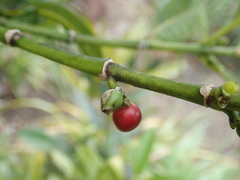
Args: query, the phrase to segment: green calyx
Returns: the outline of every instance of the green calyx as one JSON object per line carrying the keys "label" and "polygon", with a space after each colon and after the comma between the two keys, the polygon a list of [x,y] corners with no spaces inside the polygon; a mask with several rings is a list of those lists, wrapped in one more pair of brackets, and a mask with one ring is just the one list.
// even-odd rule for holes
{"label": "green calyx", "polygon": [[110,89],[105,92],[102,96],[101,101],[101,108],[102,112],[108,115],[117,109],[121,106],[122,106],[123,102],[123,92],[119,89],[121,88],[117,88],[115,89]]}
{"label": "green calyx", "polygon": [[223,85],[222,90],[224,95],[229,97],[230,96],[231,96],[236,93],[239,89],[239,85],[237,83],[230,81],[231,82],[227,82]]}

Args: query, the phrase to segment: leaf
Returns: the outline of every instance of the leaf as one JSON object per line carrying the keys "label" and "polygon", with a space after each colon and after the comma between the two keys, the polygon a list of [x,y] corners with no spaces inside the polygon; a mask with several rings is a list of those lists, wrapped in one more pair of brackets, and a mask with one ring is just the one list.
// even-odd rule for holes
{"label": "leaf", "polygon": [[157,64],[153,64],[156,65],[151,69],[147,71],[147,73],[156,76],[158,76],[170,79],[174,79],[178,77],[182,72],[184,69],[184,68],[183,64],[181,60],[170,60],[172,61]]}
{"label": "leaf", "polygon": [[31,157],[31,161],[29,161],[29,168],[27,173],[26,174],[27,177],[26,180],[42,180],[44,177],[45,172],[44,174],[44,172],[45,168],[44,168],[46,165],[46,161],[47,159],[46,154],[45,154],[42,152],[38,152],[34,153]]}
{"label": "leaf", "polygon": [[82,171],[86,178],[87,179],[97,179],[97,176],[99,172],[103,165],[103,161],[102,160],[98,154],[95,150],[89,147],[85,146],[81,146],[77,148],[77,158]]}
{"label": "leaf", "polygon": [[24,5],[25,6],[28,2],[28,0],[20,0],[22,1],[16,0],[1,0],[0,3],[0,15],[1,15],[9,17],[18,15]]}
{"label": "leaf", "polygon": [[189,7],[191,0],[181,0],[175,1],[177,0],[158,1],[156,0],[156,2],[155,2],[157,7],[155,21],[156,24],[162,23],[168,19],[172,18],[173,17],[177,15],[175,14],[179,14],[187,10]]}
{"label": "leaf", "polygon": [[133,161],[134,171],[136,175],[140,174],[143,170],[143,169],[148,163],[148,159],[155,141],[155,131],[152,129],[148,130],[143,134],[143,135],[140,141],[140,143],[139,145],[134,152],[133,157]]}
{"label": "leaf", "polygon": [[187,10],[180,14],[176,14],[176,15],[169,19],[168,19],[156,27],[156,28],[149,34],[154,35],[163,40],[174,41],[182,41],[191,38],[195,32],[199,29],[199,16],[197,12],[197,8],[195,6],[194,8]]}
{"label": "leaf", "polygon": [[121,155],[117,155],[119,156],[113,156],[108,160],[108,164],[112,170],[112,172],[114,175],[116,180],[118,179],[120,180],[124,179],[124,160]]}
{"label": "leaf", "polygon": [[57,115],[58,115],[59,112],[60,114],[60,110],[53,104],[47,101],[41,99],[35,98],[20,98],[9,101],[9,103],[4,105],[2,108],[0,105],[0,112],[2,113],[7,111],[10,110],[18,108],[33,108],[44,111],[52,115],[52,116]]}
{"label": "leaf", "polygon": [[[94,35],[93,28],[93,27],[90,21],[84,15],[77,12],[72,8],[66,4],[48,3],[37,3],[36,6],[40,15],[41,15],[54,20],[58,22],[64,26],[68,29],[73,30],[78,34]],[[101,51],[99,47],[99,46],[90,45],[84,44],[79,44],[79,46],[82,50],[84,54],[93,56],[98,57],[102,57]]]}
{"label": "leaf", "polygon": [[30,145],[33,147],[37,148],[37,149],[45,151],[49,151],[53,149],[58,149],[58,141],[44,133],[42,130],[38,129],[26,129],[21,131],[20,131],[19,135],[21,139],[25,141]]}
{"label": "leaf", "polygon": [[112,167],[108,166],[104,167],[103,167],[99,173],[97,177],[98,180],[113,180],[111,179],[117,180],[121,180],[124,178],[121,178],[117,175]]}
{"label": "leaf", "polygon": [[[192,39],[196,40],[196,34],[200,40],[207,37],[211,29],[222,26],[231,20],[234,16],[238,10],[239,2],[232,0],[201,0],[203,1],[197,0],[192,1],[188,0],[177,0],[179,1],[172,0],[167,1],[155,2],[158,6],[155,20],[154,24],[154,28],[150,34],[155,36],[164,40],[173,41],[182,41]],[[223,12],[229,12],[227,13],[221,13]]]}
{"label": "leaf", "polygon": [[199,34],[199,39],[203,39],[207,37],[208,36],[209,36],[210,29],[209,22],[210,21],[207,13],[207,6],[206,8],[205,4],[202,3],[199,7],[197,13],[198,13],[199,21],[199,27],[200,27],[199,31],[200,29]]}
{"label": "leaf", "polygon": [[50,154],[55,165],[62,171],[65,176],[66,177],[68,178],[72,176],[74,172],[74,165],[70,158],[67,155],[60,151],[56,150],[55,150],[50,153]]}

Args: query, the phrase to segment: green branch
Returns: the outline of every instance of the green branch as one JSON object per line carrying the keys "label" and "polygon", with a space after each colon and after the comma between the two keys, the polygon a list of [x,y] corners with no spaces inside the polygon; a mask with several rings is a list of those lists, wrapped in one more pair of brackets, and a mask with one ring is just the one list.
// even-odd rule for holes
{"label": "green branch", "polygon": [[226,34],[235,28],[240,25],[240,16],[237,17],[237,18],[232,21],[227,25],[218,30],[212,35],[206,39],[201,43],[205,44],[209,44],[213,43],[222,36]]}
{"label": "green branch", "polygon": [[164,94],[182,99],[201,105],[203,105],[203,99],[199,92],[201,85],[184,83],[176,81],[166,79],[139,72],[128,69],[117,64],[111,63],[108,67],[108,72],[118,81],[133,85],[133,86],[146,89]]}
{"label": "green branch", "polygon": [[[232,56],[239,56],[238,51],[238,47],[211,46],[207,46],[196,43],[173,42],[168,42],[152,40],[144,40],[143,42],[145,46],[149,49],[163,50],[167,51],[171,51],[184,53],[205,54],[223,55]],[[69,38],[70,38],[68,33],[60,33],[46,28],[34,26],[29,24],[20,23],[20,22],[6,20],[5,18],[0,18],[0,24],[6,27],[10,28],[19,29],[25,32],[41,35],[47,37],[64,41],[69,42]],[[138,48],[141,41],[124,40],[108,39],[101,38],[95,37],[88,35],[76,35],[76,42],[86,44],[104,46],[113,47],[130,48],[134,49]]]}
{"label": "green branch", "polygon": [[[189,101],[200,105],[204,105],[203,98],[199,91],[202,85],[196,84],[191,84],[180,82],[170,80],[154,76],[131,70],[121,66],[114,63],[110,63],[107,67],[107,72],[118,81],[126,83],[137,87],[142,88],[161,93],[171,96]],[[97,76],[102,73],[103,63],[110,59],[97,58],[81,55],[76,55],[58,50],[35,42],[22,36],[17,40],[16,39],[15,45],[20,48],[28,51],[42,56],[54,61],[65,65],[81,71],[92,75]],[[228,105],[226,109],[239,111],[240,107],[240,92],[238,91],[229,101]],[[8,29],[0,27],[0,41],[6,44],[5,34]],[[217,106],[218,100],[217,98],[211,101],[211,105],[214,109],[222,111],[223,110]]]}
{"label": "green branch", "polygon": [[232,72],[227,69],[215,55],[201,55],[199,58],[202,63],[208,67],[213,70],[223,78],[224,80],[229,81],[237,81],[237,80],[233,74],[232,73]]}
{"label": "green branch", "polygon": [[[190,84],[166,79],[131,70],[116,64],[112,62],[108,59],[96,58],[83,55],[76,55],[58,50],[35,42],[21,35],[16,39],[10,41],[5,39],[6,32],[10,32],[5,28],[0,26],[0,41],[4,43],[11,42],[11,44],[20,48],[28,51],[42,56],[54,61],[65,65],[84,72],[98,77],[102,76],[103,67],[105,67],[105,72],[108,76],[112,76],[115,80],[129,84],[137,87],[142,88],[161,93],[178,98],[198,104],[210,107],[215,110],[222,111],[229,116],[229,121],[231,128],[236,128],[239,135],[240,129],[240,117],[239,113],[240,105],[240,94],[239,87],[236,83],[232,82],[228,82],[221,86],[216,88],[212,88],[209,90],[210,86],[204,86],[197,84]],[[109,62],[107,65],[104,63]]]}
{"label": "green branch", "polygon": [[[104,63],[107,59],[98,58],[82,55],[76,55],[61,51],[35,42],[34,41],[29,39],[22,36],[21,38],[20,38],[15,42],[17,47],[42,56],[54,61],[84,72],[93,75],[97,76],[101,71]],[[6,43],[5,37],[5,33],[8,29],[1,27],[0,28],[0,41],[4,43]]]}

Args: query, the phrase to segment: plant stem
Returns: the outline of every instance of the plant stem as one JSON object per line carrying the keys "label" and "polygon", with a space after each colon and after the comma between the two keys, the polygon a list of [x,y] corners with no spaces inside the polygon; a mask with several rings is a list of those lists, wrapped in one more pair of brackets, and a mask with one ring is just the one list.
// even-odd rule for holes
{"label": "plant stem", "polygon": [[210,44],[217,40],[217,39],[231,31],[233,29],[240,25],[240,16],[237,17],[237,18],[227,25],[217,31],[211,36],[203,41],[202,43],[205,44]]}
{"label": "plant stem", "polygon": [[[96,58],[88,56],[82,55],[76,55],[61,51],[35,42],[34,41],[24,37],[21,37],[20,39],[16,41],[16,46],[20,47],[20,48],[28,51],[42,56],[64,65],[71,67],[89,74],[97,76],[101,71],[102,69],[103,63],[109,59]],[[4,35],[7,30],[6,28],[0,27],[0,41],[6,43]]]}
{"label": "plant stem", "polygon": [[203,99],[199,92],[199,87],[200,89],[201,85],[184,83],[166,79],[139,72],[128,69],[119,65],[113,63],[108,66],[108,70],[111,75],[112,76],[118,81],[127,83],[137,87],[142,88],[161,93],[171,96],[186,100],[200,105],[203,105]]}
{"label": "plant stem", "polygon": [[[190,84],[166,79],[154,76],[131,70],[121,66],[114,63],[110,63],[107,69],[108,73],[116,80],[122,82],[138,87],[161,93],[178,98],[192,102],[203,106],[203,98],[199,91],[201,85],[197,84]],[[22,36],[17,40],[15,42],[16,46],[20,48],[28,51],[42,56],[54,61],[65,65],[84,72],[92,75],[97,76],[101,73],[104,62],[109,59],[96,58],[82,55],[76,55],[58,50],[35,42]],[[240,110],[240,92],[237,92],[229,102],[226,108],[230,108],[229,110]],[[4,28],[0,26],[0,41],[6,44],[5,37],[5,33],[8,29]],[[217,103],[217,98],[210,102],[214,108],[221,111],[221,109],[215,107]]]}
{"label": "plant stem", "polygon": [[[225,55],[229,56],[233,56],[238,55],[237,50],[239,49],[236,47],[212,46],[206,46],[196,43],[173,42],[160,41],[152,40],[145,40],[144,43],[148,49],[164,50],[169,51],[184,53],[205,54]],[[19,29],[26,32],[45,36],[47,37],[65,41],[68,42],[69,40],[69,33],[61,33],[41,27],[39,27],[14,21],[9,21],[4,18],[0,18],[0,23],[6,27],[10,28]],[[123,40],[109,39],[99,38],[88,35],[77,35],[76,42],[81,43],[96,45],[113,47],[130,48],[134,49],[138,48],[141,41]]]}
{"label": "plant stem", "polygon": [[216,56],[212,55],[203,55],[199,57],[201,58],[200,59],[202,63],[208,67],[213,70],[223,78],[224,80],[229,81],[237,81],[233,74],[228,70],[226,68]]}

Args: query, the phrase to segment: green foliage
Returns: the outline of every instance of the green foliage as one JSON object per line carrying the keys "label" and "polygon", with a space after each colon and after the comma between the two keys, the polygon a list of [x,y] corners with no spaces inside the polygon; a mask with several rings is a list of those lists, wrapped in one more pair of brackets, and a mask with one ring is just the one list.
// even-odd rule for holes
{"label": "green foliage", "polygon": [[[91,23],[84,15],[80,13],[75,11],[76,10],[72,8],[66,4],[48,3],[37,3],[36,5],[37,11],[40,15],[54,20],[66,27],[67,29],[72,30],[79,34],[94,35],[93,28],[92,24]],[[89,55],[97,57],[102,57],[101,52],[98,46],[91,46],[83,44],[79,44],[83,54]],[[71,19],[71,21],[68,20]]]}
{"label": "green foliage", "polygon": [[[111,128],[106,131],[89,122],[74,115],[76,110],[82,112],[80,108],[73,105],[65,105],[64,110],[68,109],[68,113],[73,114],[72,118],[66,114],[63,114],[54,120],[54,113],[42,119],[42,129],[38,128],[23,128],[15,139],[15,143],[8,146],[3,146],[11,141],[11,136],[5,136],[5,132],[1,134],[2,144],[0,151],[0,163],[1,179],[5,180],[16,179],[50,179],[54,178],[59,179],[98,179],[102,180],[107,179],[112,179],[121,180],[126,178],[135,179],[190,179],[203,179],[207,178],[232,179],[236,178],[238,173],[237,162],[234,158],[230,158],[232,163],[227,163],[229,158],[205,149],[199,148],[204,141],[203,137],[206,126],[203,122],[199,126],[191,127],[194,121],[202,120],[203,117],[197,111],[185,118],[189,119],[180,125],[175,118],[168,119],[160,126],[156,128],[145,130],[140,134],[121,134]],[[114,138],[115,143],[108,146],[108,137]],[[181,137],[185,129],[189,129],[185,135]],[[60,107],[56,104],[52,104],[53,106]],[[11,173],[6,170],[11,169]],[[118,147],[115,149],[114,144]],[[28,105],[26,103],[23,107]]]}
{"label": "green foliage", "polygon": [[[45,24],[45,26],[51,26],[52,28],[59,29],[59,25],[61,25],[65,28],[65,32],[74,31],[78,34],[95,35],[91,21],[88,18],[78,11],[72,6],[71,6],[64,0],[55,1],[51,2],[43,0],[34,0],[14,1],[12,2],[2,2],[2,10],[0,7],[0,15],[11,17],[11,19],[29,23],[33,24],[37,24],[41,23],[42,25]],[[95,46],[83,44],[79,44],[80,53],[97,57],[102,57],[102,53],[99,46]],[[15,4],[13,7],[9,6]]]}
{"label": "green foliage", "polygon": [[134,150],[133,159],[134,171],[136,175],[138,175],[143,171],[144,167],[144,166],[148,164],[148,160],[150,156],[151,151],[154,144],[155,138],[155,131],[153,130],[147,130],[143,135],[141,141],[140,139],[141,144],[137,147],[135,151]]}
{"label": "green foliage", "polygon": [[[150,33],[151,37],[154,35],[163,40],[176,41],[192,40],[193,41],[197,40],[200,41],[208,36],[216,30],[216,25],[218,29],[219,28],[225,25],[235,17],[235,15],[239,13],[237,7],[239,6],[239,2],[234,0],[203,0],[179,0],[177,1],[171,0],[167,1],[153,1],[157,8],[155,17],[154,28]],[[229,13],[222,13],[227,12]]]}

